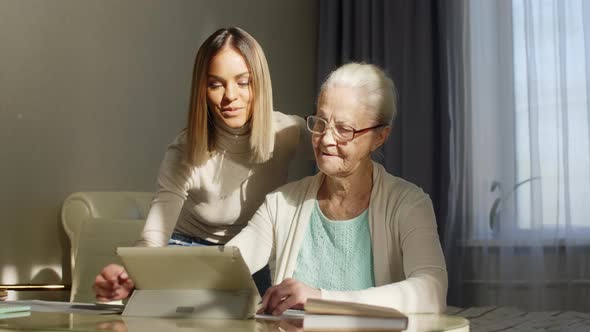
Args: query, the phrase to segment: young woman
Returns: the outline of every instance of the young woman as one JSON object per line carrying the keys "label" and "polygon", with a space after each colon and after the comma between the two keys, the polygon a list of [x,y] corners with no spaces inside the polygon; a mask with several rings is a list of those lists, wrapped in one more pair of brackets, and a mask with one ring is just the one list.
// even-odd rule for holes
{"label": "young woman", "polygon": [[[264,200],[265,195],[286,182],[288,165],[299,146],[308,147],[309,136],[303,119],[273,111],[272,91],[268,65],[262,49],[253,37],[240,28],[233,27],[216,31],[199,47],[194,66],[188,125],[167,149],[158,174],[158,190],[151,206],[138,246],[193,245],[222,245],[238,234]],[[131,282],[121,266],[108,265],[97,278],[94,286],[98,300],[106,300],[113,289]],[[266,267],[253,276],[262,293],[270,284],[270,272]]]}

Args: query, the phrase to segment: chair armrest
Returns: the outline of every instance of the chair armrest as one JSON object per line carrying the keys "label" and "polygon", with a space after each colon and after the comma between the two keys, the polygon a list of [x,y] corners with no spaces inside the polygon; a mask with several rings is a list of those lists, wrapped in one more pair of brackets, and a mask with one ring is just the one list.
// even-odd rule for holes
{"label": "chair armrest", "polygon": [[139,238],[145,222],[144,220],[130,220],[93,218],[87,220],[82,227],[79,239],[79,247],[77,251],[76,263],[73,268],[72,273],[72,285],[70,299],[74,302],[94,302],[94,296],[92,288],[95,278],[105,265],[114,263],[117,264],[122,264],[119,258],[116,254],[116,247],[124,247],[133,246]]}

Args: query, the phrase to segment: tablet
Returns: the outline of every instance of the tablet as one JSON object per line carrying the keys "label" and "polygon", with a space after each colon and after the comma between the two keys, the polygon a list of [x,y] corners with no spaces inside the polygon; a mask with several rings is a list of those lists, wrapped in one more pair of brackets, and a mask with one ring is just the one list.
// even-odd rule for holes
{"label": "tablet", "polygon": [[120,257],[128,273],[133,280],[137,289],[147,289],[154,290],[173,289],[180,290],[185,289],[236,290],[249,290],[258,293],[256,286],[248,268],[241,255],[239,249],[235,247],[213,246],[200,246],[196,247],[117,247],[117,253]]}
{"label": "tablet", "polygon": [[238,248],[219,246],[202,246],[198,247],[118,247],[117,251],[129,275],[133,279],[136,289],[132,294],[123,311],[123,316],[131,316],[211,318],[226,319],[246,319],[254,316],[260,297],[255,284]]}

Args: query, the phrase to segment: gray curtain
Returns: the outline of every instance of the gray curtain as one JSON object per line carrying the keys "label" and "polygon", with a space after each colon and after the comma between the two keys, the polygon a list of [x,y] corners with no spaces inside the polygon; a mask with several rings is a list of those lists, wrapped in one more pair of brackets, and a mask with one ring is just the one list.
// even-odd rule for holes
{"label": "gray curtain", "polygon": [[442,4],[437,1],[418,0],[321,0],[319,10],[318,87],[330,72],[340,65],[352,61],[359,61],[376,64],[388,72],[396,84],[399,96],[399,114],[389,140],[375,157],[391,173],[414,183],[421,187],[431,196],[439,224],[439,232],[443,231],[447,207],[449,126],[446,85],[446,62],[441,37],[445,32],[439,28]]}

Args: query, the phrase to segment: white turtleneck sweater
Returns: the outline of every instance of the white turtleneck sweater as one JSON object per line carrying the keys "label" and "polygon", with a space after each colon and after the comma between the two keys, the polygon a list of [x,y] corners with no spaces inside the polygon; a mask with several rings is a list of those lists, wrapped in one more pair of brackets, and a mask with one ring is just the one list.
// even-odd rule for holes
{"label": "white turtleneck sweater", "polygon": [[158,189],[150,209],[138,246],[166,246],[173,231],[222,244],[227,242],[237,234],[245,226],[264,200],[265,195],[286,182],[288,165],[299,147],[306,151],[302,154],[310,155],[311,144],[303,118],[274,111],[273,118],[275,135],[275,146],[272,157],[269,161],[259,164],[250,161],[250,147],[249,143],[250,125],[237,129],[232,129],[226,126],[220,121],[215,121],[215,150],[209,160],[199,167],[193,167],[184,163],[185,151],[185,133],[180,133],[168,148],[161,165],[157,181]]}

